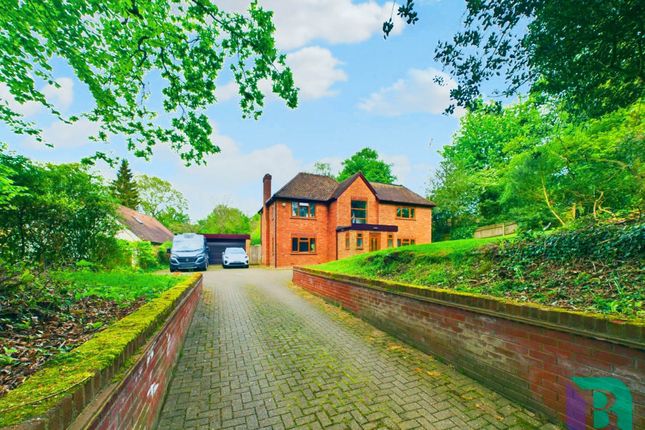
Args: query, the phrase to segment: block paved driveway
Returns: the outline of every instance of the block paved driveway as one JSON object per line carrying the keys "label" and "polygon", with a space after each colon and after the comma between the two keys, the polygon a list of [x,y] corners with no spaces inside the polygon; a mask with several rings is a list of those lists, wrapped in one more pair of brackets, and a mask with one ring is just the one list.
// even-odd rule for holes
{"label": "block paved driveway", "polygon": [[259,428],[288,429],[292,428],[365,429],[399,428],[404,429],[459,429],[554,428],[534,415],[425,354],[403,344],[366,323],[306,292],[290,285],[291,271],[257,269],[211,270],[205,274],[203,298],[197,309],[165,400],[158,429],[254,429]]}

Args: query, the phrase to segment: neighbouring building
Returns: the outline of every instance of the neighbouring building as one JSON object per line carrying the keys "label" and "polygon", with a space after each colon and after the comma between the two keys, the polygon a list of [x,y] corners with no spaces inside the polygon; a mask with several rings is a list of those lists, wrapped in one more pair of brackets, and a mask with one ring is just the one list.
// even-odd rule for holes
{"label": "neighbouring building", "polygon": [[155,218],[138,212],[124,206],[119,206],[117,209],[119,220],[123,228],[117,234],[117,238],[132,242],[143,241],[148,241],[153,244],[158,245],[173,239],[174,234]]}
{"label": "neighbouring building", "polygon": [[321,263],[375,250],[431,242],[432,209],[435,204],[401,185],[393,185],[370,182],[359,172],[341,183],[330,177],[306,173],[299,173],[275,194],[271,194],[271,174],[265,175],[263,181],[263,204],[261,215],[262,261],[266,265],[278,267]]}

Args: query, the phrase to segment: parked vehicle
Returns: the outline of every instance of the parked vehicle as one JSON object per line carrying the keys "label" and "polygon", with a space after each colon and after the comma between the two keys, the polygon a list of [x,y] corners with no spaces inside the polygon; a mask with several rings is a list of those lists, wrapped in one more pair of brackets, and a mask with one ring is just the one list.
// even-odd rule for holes
{"label": "parked vehicle", "polygon": [[222,265],[224,268],[233,267],[242,267],[249,268],[249,259],[244,248],[233,247],[231,248],[226,248],[222,255],[223,256]]}
{"label": "parked vehicle", "polygon": [[209,254],[204,235],[192,233],[187,233],[174,236],[172,247],[169,250],[170,254],[170,271],[174,272],[178,270],[207,270],[209,262]]}

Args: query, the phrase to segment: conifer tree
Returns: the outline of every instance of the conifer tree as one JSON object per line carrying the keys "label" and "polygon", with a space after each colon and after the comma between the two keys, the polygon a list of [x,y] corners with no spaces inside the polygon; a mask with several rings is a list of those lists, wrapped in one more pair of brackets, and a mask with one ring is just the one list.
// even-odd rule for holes
{"label": "conifer tree", "polygon": [[140,198],[136,182],[127,160],[123,160],[118,170],[116,179],[112,183],[112,190],[113,194],[123,206],[134,209],[138,207],[140,203]]}

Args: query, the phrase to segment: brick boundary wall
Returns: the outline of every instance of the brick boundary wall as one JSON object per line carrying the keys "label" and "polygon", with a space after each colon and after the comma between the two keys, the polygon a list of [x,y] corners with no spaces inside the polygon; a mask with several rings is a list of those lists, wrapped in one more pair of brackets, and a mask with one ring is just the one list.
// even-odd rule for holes
{"label": "brick boundary wall", "polygon": [[70,428],[95,429],[99,430],[110,429],[150,429],[154,428],[163,404],[164,397],[187,332],[201,295],[202,287],[202,278],[189,290],[157,333],[143,348],[141,352],[136,356],[136,360],[119,383],[108,388],[105,393],[88,406],[88,411]]}
{"label": "brick boundary wall", "polygon": [[[566,421],[567,389],[571,389],[571,376],[613,377],[622,381],[630,390],[633,398],[633,429],[645,429],[645,324],[613,320],[599,316],[530,304],[522,304],[492,297],[419,287],[386,281],[379,281],[303,268],[293,268],[293,283],[346,309],[377,327],[452,365],[459,370],[509,398],[560,423],[567,423],[575,428],[593,429],[591,409],[586,410],[586,424]],[[575,391],[591,406],[591,391]]]}

